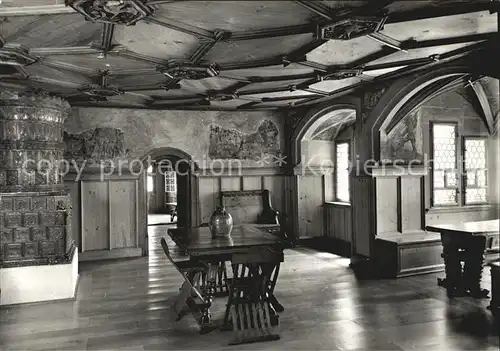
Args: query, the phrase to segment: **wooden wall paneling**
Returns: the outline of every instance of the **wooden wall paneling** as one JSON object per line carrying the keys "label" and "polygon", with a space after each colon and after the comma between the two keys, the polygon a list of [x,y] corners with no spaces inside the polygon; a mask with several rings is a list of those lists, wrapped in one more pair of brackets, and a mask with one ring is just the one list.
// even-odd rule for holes
{"label": "wooden wall paneling", "polygon": [[93,250],[101,250],[110,248],[109,225],[109,195],[108,182],[92,181],[81,181],[82,231],[82,252]]}
{"label": "wooden wall paneling", "polygon": [[374,233],[372,228],[376,226],[371,212],[373,208],[372,193],[374,185],[371,177],[354,177],[351,184],[353,184],[352,191],[353,197],[352,201],[353,221],[353,226],[352,230],[353,236],[353,245],[354,253],[366,257],[370,257],[372,241],[373,241]]}
{"label": "wooden wall paneling", "polygon": [[401,215],[401,232],[406,232],[422,230],[422,218],[423,214],[422,193],[422,186],[423,184],[421,175],[417,177],[413,176],[400,176],[401,195],[400,199]]}
{"label": "wooden wall paneling", "polygon": [[324,222],[323,213],[323,180],[321,176],[314,176],[306,175],[304,176],[299,176],[299,232],[301,237],[314,237],[323,236],[324,230],[323,226]]}
{"label": "wooden wall paneling", "polygon": [[199,177],[199,187],[198,191],[199,203],[200,219],[200,223],[207,223],[216,207],[220,205],[220,201],[219,197],[220,189],[219,178],[203,177]]}
{"label": "wooden wall paneling", "polygon": [[344,225],[345,241],[351,243],[351,248],[352,246],[352,240],[353,242],[352,233],[352,211],[351,207],[346,207],[344,210]]}
{"label": "wooden wall paneling", "polygon": [[221,177],[220,180],[221,185],[220,187],[221,191],[237,191],[242,190],[242,182],[241,177],[237,176],[233,177]]}
{"label": "wooden wall paneling", "polygon": [[122,181],[109,181],[109,200],[110,216],[109,220],[110,226],[110,249],[120,248],[135,247],[137,242],[136,237],[136,215],[135,211],[136,207],[136,198],[135,180],[126,180]]}
{"label": "wooden wall paneling", "polygon": [[377,234],[386,233],[393,233],[398,231],[398,190],[397,183],[398,181],[396,177],[379,177],[375,179],[376,183],[376,202],[377,230]]}
{"label": "wooden wall paneling", "polygon": [[243,185],[243,190],[261,190],[262,188],[262,177],[260,176],[243,176],[242,179]]}

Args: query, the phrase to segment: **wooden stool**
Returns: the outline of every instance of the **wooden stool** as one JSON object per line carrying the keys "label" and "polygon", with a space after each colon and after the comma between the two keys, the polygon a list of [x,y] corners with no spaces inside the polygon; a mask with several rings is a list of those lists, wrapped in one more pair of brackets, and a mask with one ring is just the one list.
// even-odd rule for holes
{"label": "wooden stool", "polygon": [[210,320],[209,308],[211,307],[211,302],[204,297],[204,291],[207,287],[207,266],[190,260],[189,256],[185,256],[178,252],[175,248],[171,249],[169,248],[165,238],[161,238],[161,245],[167,257],[173,264],[182,276],[184,280],[179,293],[173,304],[173,308],[177,314],[177,320],[179,320],[188,313],[191,313],[202,327],[201,333],[205,333],[215,329],[205,327]]}
{"label": "wooden stool", "polygon": [[277,279],[280,262],[283,262],[283,252],[273,252],[267,249],[261,250],[257,249],[246,253],[234,254],[232,260],[233,278],[229,280],[229,296],[224,319],[224,326],[232,325],[234,340],[230,341],[230,345],[265,341],[278,340],[280,337],[278,333],[279,317],[273,306],[273,291]]}

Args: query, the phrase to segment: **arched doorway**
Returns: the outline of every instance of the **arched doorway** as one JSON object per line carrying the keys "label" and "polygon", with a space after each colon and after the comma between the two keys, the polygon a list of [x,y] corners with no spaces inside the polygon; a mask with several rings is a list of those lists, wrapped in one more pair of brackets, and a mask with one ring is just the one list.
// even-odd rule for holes
{"label": "arched doorway", "polygon": [[[170,147],[160,147],[148,151],[142,159],[145,171],[143,174],[143,196],[145,205],[142,214],[145,226],[145,234],[150,226],[165,225],[171,226],[188,227],[191,225],[191,178],[194,165],[191,156],[182,150]],[[153,243],[147,243],[148,247]]]}
{"label": "arched doorway", "polygon": [[176,224],[179,226],[186,227],[190,225],[191,212],[190,207],[191,191],[190,182],[192,167],[191,156],[183,151],[178,149],[167,147],[155,149],[149,152],[144,161],[148,168],[146,186],[148,215],[153,214],[164,215],[166,222],[160,221],[155,224]]}

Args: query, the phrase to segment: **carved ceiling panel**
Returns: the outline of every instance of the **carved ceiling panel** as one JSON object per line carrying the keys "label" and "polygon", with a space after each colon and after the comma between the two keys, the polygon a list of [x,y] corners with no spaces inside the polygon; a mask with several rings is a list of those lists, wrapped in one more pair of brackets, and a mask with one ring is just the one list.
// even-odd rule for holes
{"label": "carved ceiling panel", "polygon": [[402,41],[413,39],[414,40],[426,40],[448,38],[451,30],[456,37],[473,34],[488,33],[496,31],[497,25],[497,18],[496,14],[492,14],[487,11],[483,11],[472,14],[463,14],[440,18],[440,26],[435,26],[435,19],[423,19],[415,21],[400,23],[386,24],[382,33],[397,40]]}
{"label": "carved ceiling panel", "polygon": [[264,40],[257,39],[253,40],[238,41],[232,42],[230,41],[217,43],[213,49],[206,55],[205,60],[221,64],[229,62],[245,62],[266,59],[287,54],[297,48],[310,42],[313,38],[312,34],[303,34],[299,35],[271,38]]}
{"label": "carved ceiling panel", "polygon": [[99,42],[101,37],[102,25],[85,21],[80,14],[59,14],[61,15],[43,16],[22,16],[0,17],[0,33],[8,43],[22,44],[31,48],[46,47],[81,46],[89,45],[94,42]]}
{"label": "carved ceiling panel", "polygon": [[379,43],[366,37],[360,37],[349,41],[331,40],[325,43],[321,46],[310,52],[307,56],[308,60],[326,65],[333,65],[346,64],[352,62],[379,51],[383,46]]}
{"label": "carved ceiling panel", "polygon": [[[430,69],[437,63],[431,55],[445,53],[481,40],[492,42],[497,39],[493,4],[488,1],[443,1],[224,1],[179,1],[137,0],[125,2],[110,0],[70,0],[74,3],[112,7],[120,11],[140,2],[155,13],[149,13],[134,25],[126,26],[136,20],[125,14],[117,25],[86,21],[85,16],[64,5],[64,0],[3,0],[0,9],[0,66],[1,85],[14,84],[30,89],[41,87],[79,104],[103,106],[112,104],[148,107],[222,109],[230,108],[251,109],[319,103],[376,77],[380,80],[390,79],[392,72],[411,74],[411,68]],[[317,40],[318,28],[338,26],[340,22],[350,25],[337,38],[350,40]],[[382,31],[369,35],[357,26],[356,19],[387,19]],[[114,89],[119,95],[96,102],[80,89],[87,84],[106,94]],[[11,52],[22,43],[28,48]],[[395,62],[417,58],[411,62]],[[160,104],[154,102],[158,98],[163,99]]]}
{"label": "carved ceiling panel", "polygon": [[113,38],[115,43],[125,46],[128,50],[145,55],[154,57],[165,61],[172,58],[183,58],[190,55],[198,47],[198,40],[194,36],[167,28],[161,26],[156,24],[143,22],[139,22],[133,26],[116,26]]}
{"label": "carved ceiling panel", "polygon": [[46,60],[52,62],[62,62],[71,65],[84,68],[88,68],[92,70],[99,71],[128,70],[151,69],[154,73],[155,67],[153,64],[118,56],[114,54],[109,54],[105,57],[98,54],[81,54],[77,55],[55,55],[45,56],[42,60]]}
{"label": "carved ceiling panel", "polygon": [[250,30],[288,26],[307,23],[315,15],[305,8],[292,2],[274,1],[190,1],[188,2],[176,2],[158,5],[156,16],[160,18],[171,18],[176,20],[180,20],[191,25],[211,30],[221,29],[233,31]]}

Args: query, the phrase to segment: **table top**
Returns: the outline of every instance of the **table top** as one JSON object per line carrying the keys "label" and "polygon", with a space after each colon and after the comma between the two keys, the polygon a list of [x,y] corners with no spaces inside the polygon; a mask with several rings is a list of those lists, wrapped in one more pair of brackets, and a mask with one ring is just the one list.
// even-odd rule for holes
{"label": "table top", "polygon": [[481,235],[497,233],[499,232],[499,227],[500,219],[495,219],[493,220],[479,221],[471,222],[467,222],[452,224],[443,224],[427,226],[426,229],[429,231],[441,232],[443,231],[460,233],[464,233],[474,235]]}
{"label": "table top", "polygon": [[181,228],[169,229],[168,233],[174,242],[190,256],[213,255],[236,252],[253,247],[284,247],[285,243],[280,238],[265,231],[266,226],[272,227],[274,225],[246,224],[234,226],[230,237],[219,237],[212,239],[210,231],[208,227]]}

